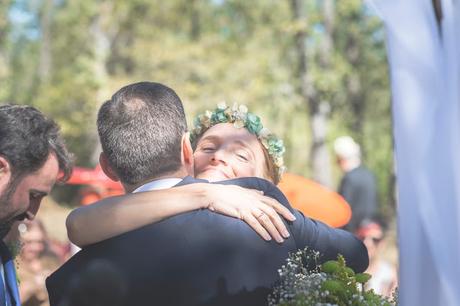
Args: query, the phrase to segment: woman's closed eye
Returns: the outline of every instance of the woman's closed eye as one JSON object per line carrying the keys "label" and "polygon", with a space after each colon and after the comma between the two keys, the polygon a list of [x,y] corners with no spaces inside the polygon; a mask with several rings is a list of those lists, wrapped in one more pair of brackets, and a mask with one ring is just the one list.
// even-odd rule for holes
{"label": "woman's closed eye", "polygon": [[202,151],[206,153],[211,153],[215,151],[217,149],[213,146],[205,146],[201,148]]}
{"label": "woman's closed eye", "polygon": [[248,153],[243,151],[238,151],[235,153],[238,158],[243,161],[249,161],[250,159],[250,157]]}

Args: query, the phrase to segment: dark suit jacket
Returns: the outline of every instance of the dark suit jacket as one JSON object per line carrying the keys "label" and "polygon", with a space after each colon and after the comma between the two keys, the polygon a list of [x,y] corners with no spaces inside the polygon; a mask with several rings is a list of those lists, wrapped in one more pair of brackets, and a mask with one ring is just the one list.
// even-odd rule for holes
{"label": "dark suit jacket", "polygon": [[342,179],[339,189],[339,193],[343,196],[350,205],[352,210],[352,216],[350,221],[344,228],[354,234],[364,220],[371,220],[376,216],[378,204],[377,201],[377,187],[375,178],[372,172],[365,167],[361,165],[360,166],[346,173]]}
{"label": "dark suit jacket", "polygon": [[[294,213],[297,220],[287,225],[292,236],[282,244],[264,241],[244,222],[205,210],[199,210],[182,214],[87,247],[74,256],[46,280],[52,306],[57,306],[68,291],[70,281],[94,259],[104,259],[118,269],[126,289],[126,296],[118,290],[120,305],[267,305],[267,296],[279,276],[277,270],[284,264],[289,253],[308,246],[322,253],[323,260],[336,259],[338,253],[342,254],[350,266],[357,271],[364,271],[368,265],[367,251],[363,244],[352,235],[345,231],[331,228],[320,222],[304,217],[302,213],[292,209],[283,194],[272,184],[266,180],[254,178],[243,178],[219,183],[226,184],[235,184],[264,191],[266,195],[274,197]],[[196,182],[193,178],[187,177],[182,184]]]}

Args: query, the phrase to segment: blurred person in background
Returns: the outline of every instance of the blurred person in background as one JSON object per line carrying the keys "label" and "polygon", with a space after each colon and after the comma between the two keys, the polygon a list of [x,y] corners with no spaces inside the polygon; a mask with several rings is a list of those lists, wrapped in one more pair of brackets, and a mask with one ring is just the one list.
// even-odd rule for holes
{"label": "blurred person in background", "polygon": [[48,296],[45,285],[45,281],[46,277],[59,267],[61,263],[58,256],[51,249],[47,233],[43,223],[36,219],[32,221],[26,221],[19,225],[20,239],[22,243],[22,248],[18,260],[18,274],[20,281],[19,291],[23,306],[42,306],[49,305]]}
{"label": "blurred person in background", "polygon": [[364,220],[372,219],[376,215],[377,209],[377,190],[376,181],[373,173],[362,164],[361,159],[361,150],[359,145],[349,136],[344,136],[336,139],[334,143],[334,149],[338,164],[340,168],[344,173],[340,183],[339,192],[351,206],[352,212],[352,216],[350,222],[343,228],[354,234]]}
{"label": "blurred person in background", "polygon": [[368,250],[369,258],[369,268],[365,271],[373,276],[366,284],[367,289],[372,289],[377,293],[389,297],[391,297],[398,283],[397,276],[397,271],[395,266],[383,256],[383,251],[387,246],[385,239],[385,233],[383,223],[375,219],[373,220],[364,220],[362,224],[358,229],[356,233],[358,237],[363,241]]}

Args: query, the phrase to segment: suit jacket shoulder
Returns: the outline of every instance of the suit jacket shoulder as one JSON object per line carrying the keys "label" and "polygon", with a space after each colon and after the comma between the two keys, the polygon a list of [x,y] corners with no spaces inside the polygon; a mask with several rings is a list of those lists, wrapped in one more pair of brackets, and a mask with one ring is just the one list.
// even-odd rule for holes
{"label": "suit jacket shoulder", "polygon": [[362,242],[349,232],[339,229],[333,228],[317,220],[312,219],[306,216],[301,212],[293,208],[283,193],[272,183],[264,179],[251,177],[218,182],[222,184],[233,184],[248,188],[264,191],[264,194],[275,199],[290,210],[297,219],[293,222],[284,220],[288,228],[295,243],[296,249],[303,249],[306,247],[318,251],[322,256],[323,260],[336,260],[338,254],[342,254],[347,262],[347,265],[357,272],[362,272],[367,269],[369,262],[367,250]]}

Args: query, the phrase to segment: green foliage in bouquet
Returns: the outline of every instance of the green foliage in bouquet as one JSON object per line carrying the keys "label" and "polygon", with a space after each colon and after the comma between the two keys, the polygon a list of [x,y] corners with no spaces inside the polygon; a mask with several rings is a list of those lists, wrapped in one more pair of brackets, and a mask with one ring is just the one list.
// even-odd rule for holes
{"label": "green foliage in bouquet", "polygon": [[[351,268],[347,267],[343,256],[339,255],[336,261],[328,261],[319,266],[318,261],[320,253],[304,249],[290,255],[286,264],[278,271],[280,275],[280,282],[274,289],[273,293],[269,296],[268,301],[270,306],[319,306],[323,305],[352,306],[372,306],[376,305],[389,306],[396,305],[396,295],[391,300],[387,298],[377,294],[372,290],[365,290],[364,285],[371,278],[371,274],[363,273],[355,274]],[[316,263],[314,268],[310,268],[306,267],[306,263]]]}

